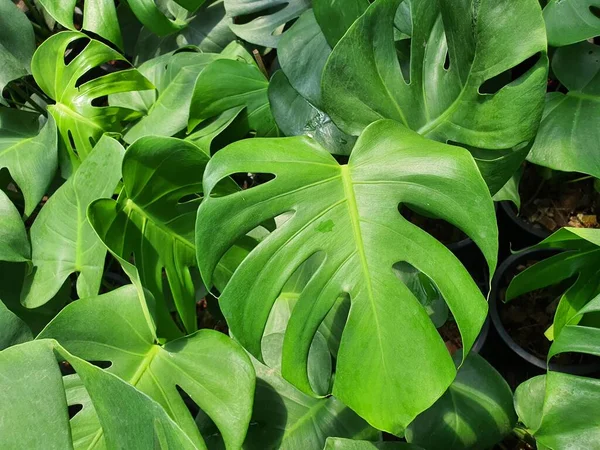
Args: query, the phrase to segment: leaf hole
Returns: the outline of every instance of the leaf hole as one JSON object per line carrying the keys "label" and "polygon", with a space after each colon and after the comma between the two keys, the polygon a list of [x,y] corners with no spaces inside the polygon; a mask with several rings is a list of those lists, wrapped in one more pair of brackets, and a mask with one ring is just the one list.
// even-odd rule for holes
{"label": "leaf hole", "polygon": [[91,102],[92,106],[97,107],[103,107],[108,106],[108,97],[109,96],[105,95],[93,99]]}
{"label": "leaf hole", "polygon": [[74,40],[67,45],[65,52],[63,56],[63,60],[64,64],[68,66],[78,55],[82,53],[84,49],[88,46],[91,41],[88,37],[81,36],[83,37]]}
{"label": "leaf hole", "polygon": [[223,197],[237,192],[236,185],[242,190],[246,190],[254,188],[260,185],[268,183],[276,178],[275,174],[267,173],[250,173],[238,172],[222,179],[215,185],[211,192],[210,197],[212,198],[219,197]]}
{"label": "leaf hole", "polygon": [[595,16],[600,19],[600,7],[594,5],[590,5],[589,8],[590,12]]}
{"label": "leaf hole", "polygon": [[506,70],[499,74],[485,81],[479,88],[479,94],[494,94],[498,92],[503,88],[510,84],[516,83],[530,71],[537,64],[541,57],[541,52],[538,52],[515,66]]}
{"label": "leaf hole", "polygon": [[458,228],[442,219],[435,217],[415,206],[405,204],[400,206],[400,214],[406,219],[426,232],[445,245],[449,246],[469,239],[467,235]]}
{"label": "leaf hole", "polygon": [[79,404],[75,404],[71,405],[68,405],[68,409],[69,419],[71,419],[76,416],[79,412],[83,410],[83,405]]}
{"label": "leaf hole", "polygon": [[450,56],[448,51],[446,51],[445,61],[444,62],[444,66],[443,66],[446,71],[448,71],[450,67]]}
{"label": "leaf hole", "polygon": [[189,396],[185,390],[178,385],[176,385],[176,387],[177,391],[185,404],[192,417],[194,417],[200,412],[200,408],[199,407],[190,396]]}

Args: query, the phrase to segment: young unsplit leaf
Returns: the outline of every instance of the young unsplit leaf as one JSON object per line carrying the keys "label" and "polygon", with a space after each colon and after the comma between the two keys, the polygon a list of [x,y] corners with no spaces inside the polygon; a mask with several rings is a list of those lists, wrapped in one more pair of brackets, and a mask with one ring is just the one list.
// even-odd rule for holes
{"label": "young unsplit leaf", "polygon": [[[123,41],[119,24],[114,0],[87,0],[83,5],[83,22],[80,29],[90,31],[115,44],[120,48],[123,48]],[[41,4],[51,17],[67,29],[74,31],[78,30],[73,20],[77,4],[77,0],[40,0]]]}
{"label": "young unsplit leaf", "polygon": [[[472,353],[467,358],[447,392],[429,409],[416,418],[407,429],[406,436],[407,440],[429,450],[446,450],[479,449],[483,450],[491,448],[511,432],[517,420],[513,404],[513,394],[507,383],[497,371],[478,354]],[[453,356],[456,363],[460,363],[461,357],[458,353]]]}
{"label": "young unsplit leaf", "polygon": [[[395,46],[393,21],[401,0],[376,0],[350,28],[334,49],[323,73],[324,110],[344,132],[356,135],[370,123],[381,118],[391,118],[432,139],[456,142],[486,149],[507,149],[531,139],[535,134],[542,111],[548,65],[544,25],[538,1],[484,0],[474,2],[470,0],[411,0],[412,30],[408,74],[403,74]],[[539,60],[523,75],[493,94],[481,93],[483,83],[539,54]]]}
{"label": "young unsplit leaf", "polygon": [[30,65],[31,59],[35,50],[35,38],[33,28],[25,13],[20,10],[19,7],[10,0],[0,0],[0,16],[2,19],[2,31],[0,34],[0,61],[2,61],[0,68],[0,104],[2,101],[2,92],[7,84],[11,81],[26,75],[30,72]]}
{"label": "young unsplit leaf", "polygon": [[[224,334],[211,330],[202,330],[183,338],[172,341],[163,346],[156,344],[153,337],[154,332],[145,319],[139,302],[137,289],[131,285],[101,296],[80,300],[69,305],[39,334],[38,339],[52,338],[57,340],[69,352],[86,360],[111,362],[108,371],[126,381],[158,402],[197,446],[203,448],[203,439],[176,386],[184,390],[203,411],[211,417],[221,431],[228,449],[239,448],[244,439],[250,418],[254,391],[255,375],[249,359],[242,349]],[[85,414],[93,414],[93,410],[88,409]],[[102,434],[102,430],[95,430],[95,434]],[[95,393],[89,392],[93,401]]]}
{"label": "young unsplit leaf", "polygon": [[77,272],[79,276],[77,282],[77,293],[81,298],[96,295],[100,287],[106,250],[86,218],[87,207],[96,199],[112,195],[121,177],[121,163],[124,151],[119,142],[105,135],[100,140],[86,160],[65,184],[58,189],[41,210],[31,228],[32,258],[33,268],[27,278],[22,297],[22,304],[29,308],[39,307],[49,301],[58,291],[70,274]]}
{"label": "young unsplit leaf", "polygon": [[19,212],[5,193],[0,189],[0,261],[24,262],[29,260],[31,251],[29,242],[23,221]]}
{"label": "young unsplit leaf", "polygon": [[271,112],[267,92],[269,83],[264,75],[256,65],[241,61],[220,59],[212,63],[202,71],[196,82],[191,103],[188,130],[192,130],[200,123],[235,107],[244,106],[246,110],[248,128],[259,136],[278,136],[278,130]]}
{"label": "young unsplit leaf", "polygon": [[547,95],[543,118],[534,144],[528,157],[530,162],[557,170],[586,173],[600,178],[600,129],[597,125],[600,120],[600,46],[587,42],[583,42],[556,50],[552,62],[553,72],[561,83],[568,89],[568,93],[552,92]]}
{"label": "young unsplit leaf", "polygon": [[600,1],[596,0],[549,0],[544,9],[543,14],[546,25],[549,44],[556,47],[564,46],[586,40],[594,37],[600,35]]}
{"label": "young unsplit leaf", "polygon": [[[125,61],[124,57],[106,45],[77,32],[61,32],[46,40],[38,49],[34,55],[32,63],[32,72],[41,89],[57,103],[47,107],[56,121],[58,128],[67,147],[72,164],[76,166],[88,156],[95,144],[105,132],[120,132],[122,121],[134,118],[140,114],[128,108],[106,106],[94,106],[93,101],[107,95],[123,92],[152,89],[153,85],[134,68],[111,73],[79,84],[80,80],[92,69],[109,61]],[[81,39],[88,40],[87,46],[67,65],[63,57],[70,45]]]}
{"label": "young unsplit leaf", "polygon": [[[267,220],[291,211],[293,215],[251,252],[236,271],[220,297],[220,305],[233,334],[253,356],[260,358],[262,335],[272,306],[291,273],[313,254],[324,251],[324,262],[303,290],[291,316],[283,347],[282,370],[284,377],[303,392],[314,395],[307,377],[307,355],[316,330],[341,294],[348,293],[352,303],[339,349],[333,394],[377,428],[398,433],[443,394],[457,373],[451,358],[424,308],[391,269],[396,262],[406,261],[431,278],[444,297],[461,330],[466,353],[470,349],[484,321],[487,305],[477,286],[453,254],[445,246],[401,216],[397,205],[408,202],[459,227],[476,242],[485,256],[492,273],[496,265],[497,233],[491,197],[468,151],[428,140],[392,121],[378,121],[367,128],[358,140],[348,165],[342,165],[310,138],[254,139],[238,142],[216,153],[208,165],[204,180],[205,200],[199,209],[196,230],[198,262],[205,282],[209,283],[220,259],[238,238]],[[276,178],[265,184],[223,197],[212,196],[218,182],[232,173],[272,173]]]}
{"label": "young unsplit leaf", "polygon": [[55,121],[51,116],[44,125],[40,125],[40,116],[22,111],[0,107],[0,167],[7,167],[11,176],[23,193],[25,201],[25,214],[31,214],[45,193],[55,174],[57,166],[57,133]]}
{"label": "young unsplit leaf", "polygon": [[[117,201],[107,198],[98,200],[91,205],[89,212],[90,222],[106,246],[121,258],[129,261],[132,254],[143,285],[150,290],[157,300],[159,328],[171,320],[164,294],[163,268],[178,312],[187,331],[192,332],[197,329],[196,316],[195,288],[189,268],[196,267],[194,236],[195,218],[202,190],[201,179],[209,157],[192,144],[175,138],[149,137],[138,140],[128,148],[123,161],[123,189]],[[189,195],[193,198],[180,201]]]}
{"label": "young unsplit leaf", "polygon": [[[230,21],[229,26],[236,35],[249,42],[266,47],[276,48],[284,26],[298,17],[311,6],[311,0],[269,0],[265,1],[245,0],[225,0],[225,8]],[[247,16],[253,19],[245,23],[236,23],[237,18]]]}

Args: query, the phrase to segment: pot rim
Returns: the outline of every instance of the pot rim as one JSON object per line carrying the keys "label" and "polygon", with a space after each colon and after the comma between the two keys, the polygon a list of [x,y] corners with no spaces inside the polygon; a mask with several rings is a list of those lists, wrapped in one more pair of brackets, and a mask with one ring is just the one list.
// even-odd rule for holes
{"label": "pot rim", "polygon": [[506,200],[499,202],[501,208],[511,221],[517,225],[520,229],[542,240],[550,236],[553,233],[549,231],[542,228],[537,228],[532,225],[519,217],[515,212],[511,201]]}

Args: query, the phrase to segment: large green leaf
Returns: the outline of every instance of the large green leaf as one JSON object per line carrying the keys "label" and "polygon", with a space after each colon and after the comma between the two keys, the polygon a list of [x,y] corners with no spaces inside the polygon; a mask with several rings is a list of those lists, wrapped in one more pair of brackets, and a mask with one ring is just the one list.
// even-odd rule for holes
{"label": "large green leaf", "polygon": [[23,321],[16,315],[12,312],[0,300],[0,351],[5,349],[11,346],[26,342],[33,339],[31,331]]}
{"label": "large green leaf", "polygon": [[22,294],[22,303],[30,309],[43,305],[55,295],[71,273],[80,273],[77,282],[77,292],[80,297],[96,295],[100,287],[104,266],[106,250],[94,231],[86,217],[87,208],[94,200],[112,195],[121,177],[121,163],[123,156],[123,148],[117,141],[105,135],[73,176],[62,186],[50,198],[40,212],[31,228],[32,258],[33,267],[26,281],[26,285]]}
{"label": "large green leaf", "polygon": [[600,261],[600,230],[590,229],[564,228],[559,230],[534,247],[540,249],[555,249],[564,251],[534,264],[517,275],[511,282],[506,292],[506,300],[512,300],[525,293],[557,284],[572,277],[576,276],[575,280],[562,296],[558,305],[554,318],[552,328],[546,335],[550,338],[558,337],[566,323],[573,321],[578,322],[580,317],[577,313],[585,306],[590,299],[600,293],[599,265]]}
{"label": "large green leaf", "polygon": [[326,444],[323,450],[423,450],[419,446],[402,442],[373,442],[361,440],[354,440],[343,438],[337,438],[331,437],[327,439]]}
{"label": "large green leaf", "polygon": [[581,172],[600,177],[600,131],[597,124],[600,119],[600,46],[585,42],[557,49],[552,61],[553,71],[561,83],[569,90],[567,94],[556,92],[549,93],[546,98],[546,104],[543,117],[537,137],[527,159],[535,164],[563,171]]}
{"label": "large green leaf", "polygon": [[[473,353],[468,356],[464,364],[459,370],[456,378],[446,393],[429,409],[417,417],[408,428],[406,434],[407,441],[417,444],[428,450],[477,449],[485,450],[491,448],[511,432],[517,420],[513,404],[513,395],[507,383],[497,371],[479,355]],[[456,363],[460,363],[460,356],[457,352],[454,357]]]}
{"label": "large green leaf", "polygon": [[594,37],[600,35],[600,1],[596,0],[549,0],[544,9],[543,14],[546,24],[548,39],[549,44],[553,46],[562,46],[586,40]]}
{"label": "large green leaf", "polygon": [[[340,295],[348,293],[352,302],[338,354],[333,394],[379,429],[399,433],[414,417],[435,402],[451,384],[457,369],[423,307],[391,269],[395,262],[406,261],[430,277],[442,293],[460,328],[466,352],[470,349],[484,321],[487,305],[479,289],[453,254],[446,247],[398,213],[398,203],[409,203],[451,222],[473,238],[486,257],[491,273],[496,266],[497,234],[491,197],[468,151],[428,140],[392,121],[380,121],[367,128],[358,141],[347,165],[339,165],[331,155],[310,138],[254,139],[238,142],[216,153],[208,165],[203,182],[206,199],[199,209],[196,231],[198,263],[204,280],[209,284],[221,257],[238,238],[267,220],[288,212],[294,212],[281,227],[262,241],[242,263],[220,296],[220,305],[234,336],[257,358],[261,353],[261,340],[270,310],[286,281],[299,266],[314,253],[323,252],[325,260],[303,290],[291,316],[283,347],[282,375],[303,392],[314,395],[307,377],[307,356],[315,332]],[[273,173],[276,178],[265,184],[223,197],[213,196],[214,187],[229,174],[246,173]]]}
{"label": "large green leaf", "polygon": [[313,0],[314,13],[325,36],[330,46],[334,47],[358,17],[364,13],[369,5],[369,0],[347,0],[342,4],[337,0]]}
{"label": "large green leaf", "polygon": [[[154,87],[136,69],[129,69],[111,73],[79,85],[79,80],[88,74],[89,70],[109,61],[116,60],[125,61],[124,57],[106,45],[76,32],[62,32],[51,37],[40,46],[34,55],[32,63],[32,71],[36,81],[45,93],[57,102],[47,108],[53,116],[69,152],[72,163],[77,166],[79,160],[84,160],[103,133],[110,131],[116,132],[120,131],[122,121],[136,117],[138,113],[130,109],[110,106],[94,106],[93,101],[107,95],[123,92],[150,89]],[[69,64],[65,64],[64,56],[68,47],[80,39],[89,41],[85,47]]]}
{"label": "large green leaf", "polygon": [[0,352],[0,386],[0,431],[4,448],[50,449],[61,450],[79,448],[73,440],[69,427],[69,417],[62,378],[54,351],[67,360],[77,371],[89,392],[100,419],[108,448],[119,448],[137,450],[152,448],[165,450],[171,448],[194,450],[198,449],[157,403],[117,377],[70,354],[54,341],[40,340],[15,346]]}
{"label": "large green leaf", "polygon": [[31,214],[44,195],[55,174],[57,166],[57,134],[55,121],[51,116],[42,127],[39,115],[17,110],[0,107],[0,167],[7,167],[11,176],[23,193],[25,201],[25,211],[27,215]]}
{"label": "large green leaf", "polygon": [[74,20],[75,10],[77,6],[77,0],[38,0],[50,16],[67,29],[74,31],[81,29],[92,32],[110,41],[122,49],[123,41],[119,25],[115,3],[113,0],[87,0],[83,5],[83,22],[80,28],[76,27]]}
{"label": "large green leaf", "polygon": [[2,19],[2,27],[0,30],[0,60],[3,64],[0,68],[0,97],[5,86],[11,81],[28,74],[30,70],[31,59],[35,50],[35,39],[32,25],[25,14],[10,0],[0,0],[0,16]]}
{"label": "large green leaf", "polygon": [[[169,342],[163,346],[155,343],[153,328],[146,320],[139,302],[137,289],[130,285],[101,296],[80,300],[67,306],[37,337],[56,339],[66,350],[86,360],[112,362],[107,370],[123,379],[158,402],[199,448],[204,446],[203,440],[177,388],[181,388],[217,425],[223,434],[227,448],[235,449],[240,447],[244,439],[251,415],[255,378],[254,371],[249,359],[240,347],[224,334],[211,330],[201,330],[189,336]],[[96,435],[102,434],[102,430],[96,430]],[[94,412],[89,409],[84,413],[89,414]],[[93,401],[95,395],[89,392]]]}
{"label": "large green leaf", "polygon": [[[276,47],[286,24],[296,19],[311,6],[311,0],[225,0],[225,8],[230,19],[230,28],[239,37],[249,42],[266,47]],[[243,20],[247,18],[251,20]]]}
{"label": "large green leaf", "polygon": [[206,52],[218,53],[225,49],[228,44],[235,40],[235,35],[230,29],[228,24],[229,20],[225,17],[224,0],[205,1],[206,2],[188,22],[184,28],[177,32],[164,37],[158,36],[144,27],[140,33],[139,39],[135,47],[134,61],[136,65],[158,56],[188,45],[197,46],[201,51]]}
{"label": "large green leaf", "polygon": [[25,226],[17,209],[5,193],[0,190],[0,261],[24,262],[30,259],[31,250]]}
{"label": "large green leaf", "polygon": [[[399,62],[394,40],[394,18],[401,0],[376,0],[350,28],[336,46],[328,61],[323,74],[324,110],[344,132],[356,135],[370,123],[381,118],[391,118],[432,139],[459,143],[487,149],[508,149],[531,139],[535,134],[542,112],[548,65],[544,24],[538,0],[483,0],[475,2],[468,0],[411,0],[412,32],[410,44],[410,57]],[[492,94],[480,92],[484,83],[539,54],[539,60],[524,74]],[[405,75],[401,68],[401,63],[410,66]],[[449,68],[444,68],[448,56]]]}
{"label": "large green leaf", "polygon": [[257,136],[275,136],[279,133],[271,112],[267,92],[269,85],[268,81],[257,66],[244,61],[220,59],[213,62],[203,70],[197,80],[194,90],[190,108],[190,118],[188,127],[190,131],[203,121],[220,114],[235,107],[244,106],[246,110],[248,128],[256,132]]}
{"label": "large green leaf", "polygon": [[[91,205],[89,212],[90,222],[104,243],[112,252],[129,261],[132,255],[143,285],[150,290],[157,300],[159,328],[171,319],[165,298],[166,285],[163,280],[163,269],[166,274],[168,285],[185,328],[189,332],[197,330],[195,288],[190,270],[196,266],[194,235],[195,216],[201,197],[196,195],[202,191],[201,181],[203,172],[209,157],[192,144],[175,138],[146,137],[140,139],[128,148],[123,161],[123,189],[117,201],[107,198],[98,200]],[[193,196],[191,200],[180,201],[189,196]]]}

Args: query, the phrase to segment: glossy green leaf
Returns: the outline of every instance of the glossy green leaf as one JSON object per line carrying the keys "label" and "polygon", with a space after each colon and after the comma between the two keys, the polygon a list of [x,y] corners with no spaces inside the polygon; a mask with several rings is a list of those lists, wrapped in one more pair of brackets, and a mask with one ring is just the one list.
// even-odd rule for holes
{"label": "glossy green leaf", "polygon": [[[356,135],[370,123],[382,118],[393,119],[432,139],[459,143],[487,149],[507,149],[531,139],[535,134],[542,112],[548,65],[544,24],[538,1],[482,0],[475,3],[469,0],[442,0],[433,3],[428,0],[412,0],[410,4],[413,24],[408,74],[403,74],[396,52],[393,21],[401,0],[376,0],[352,26],[338,43],[327,63],[323,75],[324,110],[344,132]],[[480,93],[484,83],[538,54],[540,59],[525,74],[492,94]],[[449,59],[449,69],[444,68],[447,54]]]}
{"label": "glossy green leaf", "polygon": [[313,105],[303,97],[292,87],[283,71],[277,71],[271,79],[268,90],[269,100],[272,112],[278,126],[284,135],[289,136],[306,135],[314,139],[321,145],[333,154],[349,155],[356,140],[355,136],[350,136],[340,130],[327,115]]}
{"label": "glossy green leaf", "polygon": [[40,121],[40,116],[22,111],[0,107],[0,167],[7,167],[11,176],[23,193],[25,201],[25,214],[30,215],[44,195],[54,176],[57,168],[57,133],[55,121],[51,116],[43,126]]}
{"label": "glossy green leaf", "polygon": [[193,130],[197,125],[206,120],[234,107],[245,106],[249,129],[256,132],[257,136],[275,136],[279,133],[271,112],[267,92],[269,83],[256,65],[240,61],[222,59],[215,61],[203,70],[197,80],[194,90],[190,108],[190,119],[188,127],[189,131]]}
{"label": "glossy green leaf", "polygon": [[419,446],[402,442],[373,442],[361,440],[354,440],[342,438],[335,438],[331,437],[326,440],[326,444],[323,450],[399,450],[423,450]]}
{"label": "glossy green leaf", "polygon": [[0,68],[0,97],[5,86],[11,81],[26,75],[30,72],[30,67],[31,59],[35,50],[35,38],[33,28],[26,15],[10,0],[0,0],[0,16],[2,19],[2,28],[0,31],[0,60],[3,64]]}
{"label": "glossy green leaf", "polygon": [[[213,147],[213,142],[222,135],[227,144],[242,138],[246,135],[247,131],[244,121],[243,106],[238,106],[225,111],[211,120],[203,122],[202,126],[184,139],[191,142],[209,156],[216,151]],[[236,122],[241,122],[241,126],[236,126]],[[218,139],[221,141],[224,139]]]}
{"label": "glossy green leaf", "polygon": [[[111,73],[78,85],[78,80],[87,74],[90,69],[112,60],[125,61],[124,57],[106,45],[76,32],[62,32],[51,37],[40,46],[34,55],[32,63],[32,72],[41,89],[57,103],[47,107],[56,121],[58,128],[67,147],[72,164],[76,166],[88,156],[95,144],[105,132],[117,132],[121,130],[121,122],[136,117],[137,113],[131,109],[109,106],[94,106],[93,101],[101,97],[121,92],[152,89],[152,85],[134,68]],[[65,64],[63,56],[69,45],[81,39],[89,41],[85,47],[69,64]]]}
{"label": "glossy green leaf", "polygon": [[581,41],[600,35],[600,1],[596,0],[549,0],[544,9],[543,14],[546,25],[549,44],[557,47],[575,43]]}
{"label": "glossy green leaf", "polygon": [[600,131],[596,125],[600,119],[600,46],[585,42],[561,48],[555,52],[552,62],[553,71],[561,83],[569,90],[567,94],[556,92],[549,93],[546,98],[546,104],[543,117],[537,137],[528,158],[533,163],[557,170],[587,173],[595,177],[600,177]]}
{"label": "glossy green leaf", "polygon": [[[168,343],[163,346],[155,343],[152,330],[146,321],[139,301],[137,289],[132,286],[127,286],[101,296],[80,300],[69,305],[44,329],[38,338],[55,338],[66,350],[86,360],[111,362],[109,372],[120,377],[161,404],[168,414],[187,434],[197,447],[203,447],[203,440],[187,408],[176,387],[183,389],[203,411],[207,413],[218,426],[223,434],[227,448],[239,448],[244,439],[250,418],[255,378],[250,361],[241,348],[225,335],[212,330],[201,330],[191,335]],[[94,393],[89,393],[94,402]]]}
{"label": "glossy green leaf", "polygon": [[160,36],[164,36],[178,31],[186,27],[187,20],[192,13],[205,3],[206,0],[169,0],[158,2],[155,0],[128,0],[128,4],[133,12],[142,24],[154,33]]}
{"label": "glossy green leaf", "polygon": [[600,231],[593,229],[562,228],[533,248],[543,249],[555,249],[564,251],[556,255],[544,259],[529,267],[514,277],[506,291],[506,301],[511,300],[525,293],[557,284],[572,277],[576,276],[575,280],[562,296],[558,305],[554,318],[552,329],[547,335],[551,338],[558,337],[565,325],[573,319],[577,319],[577,313],[585,306],[588,301],[600,292],[599,266],[600,262]]}
{"label": "glossy green leaf", "polygon": [[235,40],[235,35],[230,29],[228,24],[229,20],[225,15],[224,0],[217,0],[206,2],[188,22],[184,28],[173,34],[161,38],[144,27],[140,33],[139,39],[135,47],[134,58],[136,65],[184,46],[191,45],[196,46],[204,52],[218,53],[225,49],[228,44]]}
{"label": "glossy green leaf", "polygon": [[[249,42],[266,47],[276,48],[282,32],[286,24],[296,19],[311,6],[311,0],[225,0],[225,8],[230,19],[229,27],[239,37]],[[251,20],[240,23],[240,19],[247,17]]]}
{"label": "glossy green leaf", "polygon": [[[199,265],[204,280],[209,283],[221,257],[239,237],[265,221],[290,211],[295,213],[244,260],[221,295],[219,303],[233,334],[257,358],[261,353],[261,338],[272,306],[289,276],[311,255],[322,251],[327,258],[302,292],[291,317],[284,341],[282,370],[284,377],[305,393],[314,395],[307,378],[307,355],[315,332],[340,295],[349,293],[352,305],[339,350],[333,394],[378,428],[397,433],[442,395],[455,376],[454,364],[424,308],[391,269],[394,263],[404,260],[429,276],[440,290],[460,327],[466,351],[470,349],[485,319],[487,305],[475,283],[451,252],[421,229],[402,218],[398,211],[398,203],[409,203],[430,212],[462,229],[480,246],[492,273],[496,265],[497,233],[491,197],[468,151],[428,140],[392,121],[380,121],[368,127],[359,139],[347,165],[341,165],[311,138],[255,139],[238,142],[218,152],[208,164],[204,180],[204,193],[208,196],[199,209],[196,231]],[[224,197],[213,197],[213,189],[222,178],[237,172],[272,173],[277,177],[269,183]]]}
{"label": "glossy green leaf", "polygon": [[5,193],[0,190],[0,261],[7,261],[18,262],[29,261],[31,250],[28,238],[23,221],[19,212]]}
{"label": "glossy green leaf", "polygon": [[11,346],[32,340],[33,338],[31,331],[23,321],[16,315],[12,312],[0,300],[0,351],[1,351]]}
{"label": "glossy green leaf", "polygon": [[[196,264],[194,238],[194,224],[202,190],[201,178],[209,157],[190,143],[174,138],[146,137],[140,139],[128,148],[123,161],[123,190],[116,201],[108,198],[98,200],[91,205],[89,212],[90,222],[106,246],[123,259],[129,261],[133,255],[143,286],[150,290],[157,300],[159,327],[171,320],[165,298],[165,290],[168,285],[185,328],[189,333],[197,330],[195,288],[190,271]],[[163,282],[163,269],[166,274],[167,283]]]}
{"label": "glossy green leaf", "polygon": [[106,250],[92,228],[86,217],[87,208],[94,200],[112,195],[121,177],[121,163],[123,156],[123,147],[115,140],[105,135],[73,176],[52,195],[40,212],[31,228],[32,259],[33,267],[26,281],[26,285],[22,294],[22,303],[29,308],[39,307],[49,301],[58,291],[66,279],[73,273],[78,273],[77,292],[81,298],[96,295],[100,287],[104,266]]}
{"label": "glossy green leaf", "polygon": [[338,0],[313,0],[313,5],[314,13],[321,28],[330,46],[334,47],[358,17],[359,17],[365,12],[369,5],[369,0],[346,0],[342,3]]}
{"label": "glossy green leaf", "polygon": [[[513,404],[513,394],[507,383],[497,371],[479,355],[473,353],[468,356],[449,389],[432,407],[417,417],[406,430],[407,441],[417,444],[428,450],[477,449],[485,450],[491,448],[511,432],[517,420]],[[455,363],[460,363],[460,356],[457,352],[454,356]]]}
{"label": "glossy green leaf", "polygon": [[92,32],[110,41],[122,49],[123,41],[117,17],[117,12],[114,0],[87,0],[83,5],[83,22],[80,28],[76,27],[74,21],[75,10],[77,6],[77,0],[39,0],[44,9],[59,23],[66,28],[73,31],[77,31],[81,29]]}

